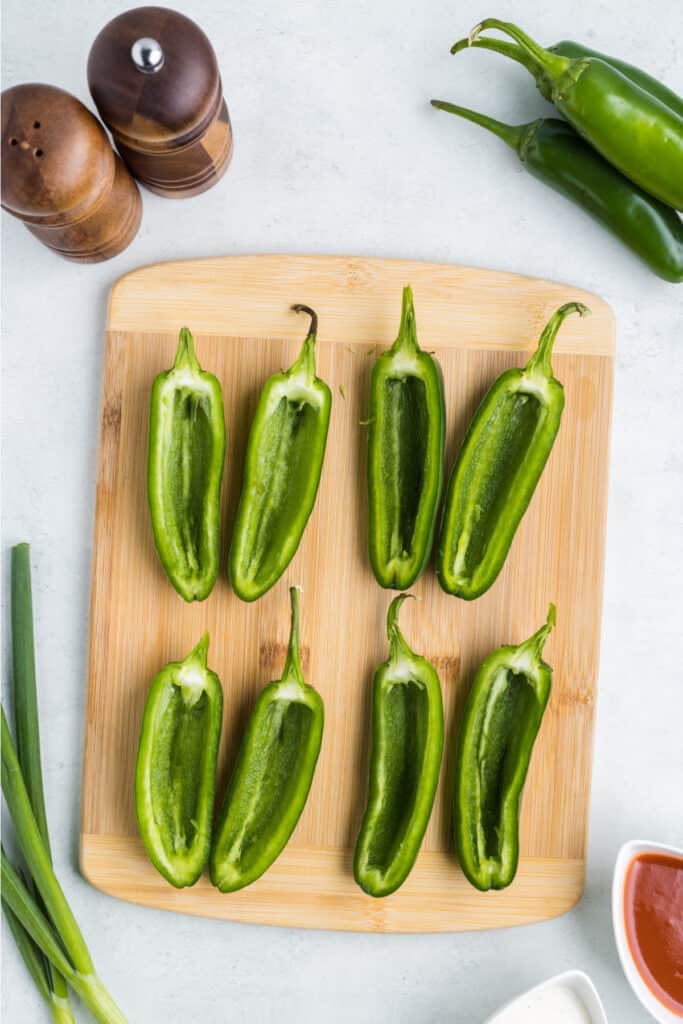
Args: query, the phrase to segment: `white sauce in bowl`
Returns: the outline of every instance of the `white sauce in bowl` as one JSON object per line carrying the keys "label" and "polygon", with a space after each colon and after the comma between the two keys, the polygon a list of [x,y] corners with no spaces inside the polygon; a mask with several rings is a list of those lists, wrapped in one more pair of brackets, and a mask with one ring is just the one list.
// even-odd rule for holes
{"label": "white sauce in bowl", "polygon": [[494,1018],[495,1024],[592,1024],[592,1018],[584,1002],[573,988],[562,984],[546,987],[523,996]]}

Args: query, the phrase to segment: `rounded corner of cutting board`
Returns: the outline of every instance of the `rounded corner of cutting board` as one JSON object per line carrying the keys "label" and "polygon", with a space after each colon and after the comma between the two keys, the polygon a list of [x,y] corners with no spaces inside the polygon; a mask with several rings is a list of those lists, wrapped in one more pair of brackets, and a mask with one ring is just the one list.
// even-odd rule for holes
{"label": "rounded corner of cutting board", "polygon": [[[111,890],[107,888],[99,874],[97,866],[98,861],[95,855],[90,835],[81,831],[79,843],[79,866],[81,875],[89,885],[98,890],[110,894]],[[113,895],[117,895],[114,891]]]}

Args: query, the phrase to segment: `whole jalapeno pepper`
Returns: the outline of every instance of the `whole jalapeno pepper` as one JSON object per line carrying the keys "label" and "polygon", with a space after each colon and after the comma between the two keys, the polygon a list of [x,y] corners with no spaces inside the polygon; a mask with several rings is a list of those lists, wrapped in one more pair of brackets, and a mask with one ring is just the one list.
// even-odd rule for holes
{"label": "whole jalapeno pepper", "polygon": [[368,457],[369,529],[369,554],[376,580],[384,587],[406,589],[418,578],[430,556],[443,480],[443,462],[445,423],[443,384],[440,368],[431,355],[421,350],[417,339],[412,292],[408,286],[403,291],[402,313],[398,336],[390,350],[380,355],[373,366],[370,389]]}
{"label": "whole jalapeno pepper", "polygon": [[516,873],[519,856],[519,805],[535,741],[550,694],[553,670],[542,659],[543,647],[555,623],[555,607],[551,604],[545,625],[519,646],[503,646],[488,656],[479,668],[466,703],[457,741],[454,798],[454,825],[456,849],[463,872],[472,885],[481,890],[502,889],[511,883]]}
{"label": "whole jalapeno pepper", "polygon": [[444,725],[441,689],[437,672],[429,662],[415,653],[406,642],[398,626],[398,614],[403,601],[411,595],[401,594],[394,599],[389,608],[387,626],[390,649],[390,658],[378,667],[373,680],[372,729],[368,802],[356,845],[354,867],[355,880],[370,896],[381,897],[391,894],[403,884],[416,860],[433,806],[442,756]]}
{"label": "whole jalapeno pepper", "polygon": [[[646,92],[654,97],[683,118],[683,98],[644,70],[627,62],[593,49],[581,43],[569,40],[563,40],[547,48],[548,52],[563,57],[575,60],[580,60],[588,57],[597,59],[611,66]],[[521,64],[535,77],[537,87],[545,99],[551,101],[551,86],[541,68],[518,44],[494,38],[481,37],[471,40],[467,36],[454,44],[450,53],[456,54],[469,47],[481,48],[489,50],[510,58]]]}
{"label": "whole jalapeno pepper", "polygon": [[524,369],[510,369],[500,375],[484,397],[465,436],[449,482],[444,509],[437,562],[438,578],[443,590],[468,600],[479,597],[493,584],[503,565],[517,528],[534,492],[557,435],[564,406],[564,389],[552,372],[551,355],[555,337],[565,318],[572,313],[586,314],[590,311],[583,305],[574,301],[559,308],[544,329],[537,348]]}
{"label": "whole jalapeno pepper", "polygon": [[552,118],[543,118],[525,125],[511,126],[463,107],[433,99],[433,106],[480,125],[499,137],[516,152],[524,167],[535,177],[585,210],[622,241],[656,273],[665,280],[675,283],[683,282],[683,221],[674,210],[630,181],[587,143],[567,122]]}
{"label": "whole jalapeno pepper", "polygon": [[331,393],[328,385],[316,376],[315,353],[317,314],[307,306],[297,305],[291,309],[311,315],[311,325],[299,356],[288,371],[272,375],[263,388],[251,429],[247,449],[243,484],[230,553],[230,573],[233,589],[242,600],[252,601],[263,595],[282,575],[296,552],[315,502],[322,469],[331,409]]}
{"label": "whole jalapeno pepper", "polygon": [[152,388],[149,433],[148,476],[148,499],[156,548],[167,575],[176,590],[186,601],[205,600],[216,582],[220,558],[220,495],[225,453],[225,428],[221,385],[215,376],[202,370],[194,351],[192,334],[182,327],[174,367],[157,375]]}
{"label": "whole jalapeno pepper", "polygon": [[302,813],[312,782],[322,740],[324,716],[323,702],[316,690],[303,680],[299,650],[299,608],[296,588],[291,588],[292,622],[287,660],[281,679],[266,686],[258,698],[246,730],[218,820],[211,852],[210,871],[213,884],[222,892],[234,892],[252,883],[269,868],[285,847]]}
{"label": "whole jalapeno pepper", "polygon": [[219,678],[207,666],[209,636],[207,632],[184,661],[170,663],[156,676],[149,693],[144,713],[137,756],[135,783],[136,812],[140,831],[147,852],[154,866],[173,886],[180,888],[193,885],[202,873],[209,856],[214,806],[216,763],[222,723],[223,696]]}
{"label": "whole jalapeno pepper", "polygon": [[474,43],[484,29],[497,29],[509,36],[531,57],[545,77],[553,104],[589,143],[625,175],[645,190],[676,209],[683,210],[683,117],[612,66],[596,58],[569,59],[544,49],[514,24],[492,18],[482,21],[469,36]]}

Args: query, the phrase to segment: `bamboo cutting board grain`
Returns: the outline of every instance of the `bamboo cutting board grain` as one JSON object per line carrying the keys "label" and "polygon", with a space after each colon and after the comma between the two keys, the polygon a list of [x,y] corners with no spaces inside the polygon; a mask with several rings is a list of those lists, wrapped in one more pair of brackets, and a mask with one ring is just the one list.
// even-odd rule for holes
{"label": "bamboo cutting board grain", "polygon": [[[566,286],[485,270],[415,262],[332,257],[248,256],[162,264],[145,268],[119,279],[111,293],[107,325],[93,561],[88,712],[84,767],[81,848],[81,870],[95,886],[115,896],[153,906],[232,920],[294,926],[382,931],[452,931],[520,924],[559,915],[576,903],[583,889],[600,630],[614,339],[612,312],[600,298]],[[419,340],[442,364],[446,390],[448,470],[479,398],[502,369],[524,363],[551,313],[565,301],[579,299],[593,309],[590,319],[569,318],[560,332],[552,364],[567,393],[563,422],[554,451],[498,581],[484,597],[470,604],[442,593],[431,566],[412,590],[423,599],[405,606],[400,620],[409,643],[438,667],[444,696],[447,741],[440,788],[417,866],[399,892],[378,901],[362,893],[352,878],[352,850],[365,802],[371,679],[376,664],[387,657],[385,618],[391,594],[375,584],[366,555],[365,445],[368,385],[375,350],[390,346],[398,330],[402,285],[413,285]],[[293,302],[309,303],[319,312],[318,371],[334,391],[331,427],[318,500],[297,555],[282,579],[257,603],[246,605],[232,594],[224,571],[208,601],[187,606],[172,590],[156,557],[146,503],[146,454],[149,393],[154,375],[171,365],[182,324],[194,331],[198,357],[223,383],[227,431],[223,552],[224,568],[240,485],[248,429],[264,379],[294,359],[309,323],[288,310]],[[321,691],[327,711],[323,746],[308,804],[287,849],[263,878],[242,892],[221,895],[204,877],[194,888],[176,892],[151,867],[137,833],[132,784],[139,726],[149,684],[163,664],[184,657],[207,627],[211,634],[209,664],[220,676],[226,696],[218,791],[223,790],[247,716],[261,687],[282,672],[289,628],[289,585],[300,584],[305,677]],[[555,670],[552,696],[537,743],[523,801],[520,868],[513,886],[501,893],[479,893],[463,879],[453,852],[449,809],[454,741],[461,710],[476,667],[493,647],[524,639],[543,622],[551,599],[558,607],[558,624],[544,655]]]}

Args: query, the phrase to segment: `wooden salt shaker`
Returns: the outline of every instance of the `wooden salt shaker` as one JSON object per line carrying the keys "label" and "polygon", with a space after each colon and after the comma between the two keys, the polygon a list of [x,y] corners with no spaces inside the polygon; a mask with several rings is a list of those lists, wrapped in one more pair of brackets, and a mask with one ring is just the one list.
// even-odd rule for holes
{"label": "wooden salt shaker", "polygon": [[9,88],[2,93],[2,207],[23,222],[27,228],[48,247],[67,259],[85,263],[103,261],[120,253],[134,238],[141,221],[141,202],[139,190],[120,159],[114,152],[104,130],[98,121],[76,97],[51,85],[31,83]]}
{"label": "wooden salt shaker", "polygon": [[91,93],[101,117],[111,132],[119,152],[133,175],[149,189],[163,197],[182,198],[200,193],[212,187],[226,170],[232,153],[232,132],[215,53],[206,35],[191,19],[171,9],[149,6],[130,10],[116,17],[105,26],[94,41],[88,60],[88,80]]}

